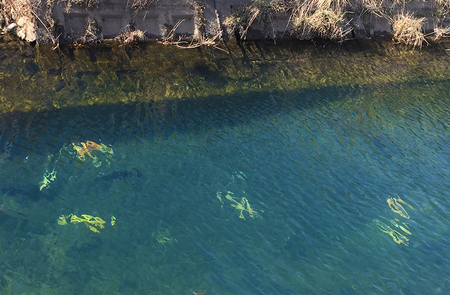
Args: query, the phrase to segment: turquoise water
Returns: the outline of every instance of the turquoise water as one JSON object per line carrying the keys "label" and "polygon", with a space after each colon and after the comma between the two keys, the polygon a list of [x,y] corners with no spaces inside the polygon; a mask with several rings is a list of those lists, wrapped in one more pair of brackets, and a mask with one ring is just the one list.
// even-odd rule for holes
{"label": "turquoise water", "polygon": [[[205,291],[209,294],[445,294],[450,292],[449,247],[449,140],[450,82],[428,82],[417,85],[392,85],[368,88],[354,87],[212,98],[207,100],[97,106],[37,113],[1,115],[1,143],[2,148],[0,234],[1,263],[0,288],[2,294],[188,294]],[[90,140],[113,148],[113,155],[96,150],[79,160],[73,146]],[[70,214],[97,216],[106,221],[104,228],[96,227],[98,234],[82,223],[70,223]],[[56,178],[39,190],[44,175],[54,171]],[[388,199],[396,201],[397,211],[390,210]],[[69,224],[58,225],[59,216],[64,216]],[[117,224],[109,223],[113,215]]]}

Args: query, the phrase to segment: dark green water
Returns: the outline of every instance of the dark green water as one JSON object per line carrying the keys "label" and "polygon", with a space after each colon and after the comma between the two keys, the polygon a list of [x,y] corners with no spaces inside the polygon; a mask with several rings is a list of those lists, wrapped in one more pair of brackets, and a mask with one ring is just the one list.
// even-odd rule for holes
{"label": "dark green water", "polygon": [[[1,116],[1,206],[0,219],[0,294],[190,294],[204,291],[208,294],[446,294],[450,293],[449,184],[450,81],[427,81],[419,83],[365,88],[353,87],[283,92],[250,96],[244,94],[199,101],[180,101],[68,108],[50,112],[5,114]],[[113,157],[94,150],[102,165],[95,167],[92,158],[78,159],[71,144],[89,140],[113,148]],[[57,224],[59,216],[68,214],[98,216],[107,222],[96,234],[82,223]],[[403,217],[389,208],[387,198],[396,198],[409,217]],[[56,179],[40,192],[39,185],[45,172],[57,171]],[[253,219],[244,209],[243,220],[237,207],[244,196],[253,209]],[[389,227],[403,242],[398,245],[387,232]],[[237,203],[225,198],[229,191]],[[116,225],[110,225],[111,216],[116,217]]]}

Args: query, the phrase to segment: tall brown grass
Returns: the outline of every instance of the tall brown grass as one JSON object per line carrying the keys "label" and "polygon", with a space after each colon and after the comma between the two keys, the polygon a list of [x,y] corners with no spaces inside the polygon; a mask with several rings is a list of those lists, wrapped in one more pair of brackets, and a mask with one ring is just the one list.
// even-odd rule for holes
{"label": "tall brown grass", "polygon": [[321,38],[333,40],[342,40],[350,32],[349,29],[348,22],[345,18],[346,12],[345,10],[348,4],[348,0],[311,0],[302,2],[298,1],[295,6],[291,17],[293,27],[295,35],[300,39],[309,39],[318,37]]}
{"label": "tall brown grass", "polygon": [[435,41],[440,39],[444,37],[450,37],[450,27],[445,27],[447,28],[441,27],[436,26],[433,33],[435,37],[434,39]]}
{"label": "tall brown grass", "polygon": [[380,18],[384,16],[385,14],[385,8],[384,1],[382,0],[360,0],[353,4],[357,7],[361,7],[361,14],[370,13],[368,14],[373,14]]}
{"label": "tall brown grass", "polygon": [[0,0],[0,12],[2,15],[4,21],[9,24],[14,22],[23,16],[31,16],[33,12],[36,13],[39,8],[41,4],[41,0]]}
{"label": "tall brown grass", "polygon": [[426,42],[422,27],[425,20],[425,17],[419,18],[415,18],[412,14],[408,13],[401,13],[396,16],[392,21],[393,39],[398,42],[413,46],[414,47],[422,47],[423,43]]}
{"label": "tall brown grass", "polygon": [[437,4],[441,6],[445,9],[449,10],[450,8],[450,1],[448,0],[434,0]]}

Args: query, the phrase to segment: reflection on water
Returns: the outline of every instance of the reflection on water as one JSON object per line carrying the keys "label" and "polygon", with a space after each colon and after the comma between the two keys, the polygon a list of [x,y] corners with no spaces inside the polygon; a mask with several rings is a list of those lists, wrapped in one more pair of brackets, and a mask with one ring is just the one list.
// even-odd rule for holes
{"label": "reflection on water", "polygon": [[1,186],[0,237],[1,261],[0,289],[2,294],[38,293],[53,294],[109,293],[132,294],[189,294],[206,290],[206,294],[445,294],[449,292],[449,205],[447,201],[449,168],[449,82],[393,85],[388,87],[330,88],[264,94],[224,96],[205,101],[187,101],[95,106],[25,114],[14,113],[1,116]]}

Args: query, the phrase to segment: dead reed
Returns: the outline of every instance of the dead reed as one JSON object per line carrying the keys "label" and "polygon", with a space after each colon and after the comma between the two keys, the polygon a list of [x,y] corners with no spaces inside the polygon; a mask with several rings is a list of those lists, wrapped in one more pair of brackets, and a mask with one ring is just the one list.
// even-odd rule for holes
{"label": "dead reed", "polygon": [[119,43],[127,45],[127,44],[131,44],[143,41],[145,41],[146,37],[144,32],[140,30],[132,30],[128,29],[123,32],[115,37],[114,40]]}
{"label": "dead reed", "polygon": [[178,36],[178,40],[175,40],[175,35],[176,30],[179,26],[184,20],[184,18],[176,23],[170,31],[168,31],[166,36],[162,38],[163,39],[157,42],[164,45],[172,45],[177,47],[181,49],[191,49],[200,47],[205,46],[211,47],[227,52],[227,51],[217,46],[218,41],[220,41],[222,36],[223,31],[219,30],[215,35],[210,38],[201,38],[200,40],[196,40],[192,39],[191,41],[186,41],[182,36]]}
{"label": "dead reed", "polygon": [[158,0],[128,0],[127,3],[127,7],[131,8],[132,11],[138,12],[138,11],[147,9],[149,5]]}
{"label": "dead reed", "polygon": [[223,24],[233,30],[238,30],[240,33],[240,39],[245,40],[249,29],[254,22],[258,21],[264,25],[263,33],[271,38],[276,38],[273,23],[273,14],[286,11],[290,8],[288,5],[281,1],[276,0],[272,1],[260,0],[251,0],[248,4],[225,19]]}
{"label": "dead reed", "polygon": [[441,6],[444,10],[450,10],[450,0],[434,0],[437,4]]}
{"label": "dead reed", "polygon": [[408,13],[401,13],[396,16],[392,21],[393,38],[396,42],[405,44],[410,45],[414,47],[422,47],[423,43],[426,42],[422,27],[422,26],[426,18],[415,18],[412,14]]}
{"label": "dead reed", "polygon": [[361,14],[370,13],[368,14],[373,14],[380,18],[384,16],[385,16],[385,10],[386,8],[383,0],[359,0],[361,1],[356,1],[355,6],[356,7],[360,7]]}
{"label": "dead reed", "polygon": [[434,39],[435,41],[440,39],[444,37],[450,37],[450,27],[445,27],[447,28],[441,27],[436,26],[433,33],[435,37]]}
{"label": "dead reed", "polygon": [[291,16],[294,32],[297,38],[302,39],[321,38],[333,40],[343,40],[346,35],[350,32],[349,22],[345,18],[346,13],[345,10],[348,4],[347,0],[310,0],[302,2],[298,1]]}
{"label": "dead reed", "polygon": [[78,45],[83,45],[96,43],[102,40],[103,38],[101,33],[101,29],[96,20],[92,20],[88,18],[86,25],[85,32],[85,33],[76,40],[75,44]]}
{"label": "dead reed", "polygon": [[72,6],[73,5],[80,5],[86,8],[91,8],[97,5],[98,5],[101,0],[63,0],[64,4],[65,2],[66,8],[65,6],[66,13],[69,13]]}

